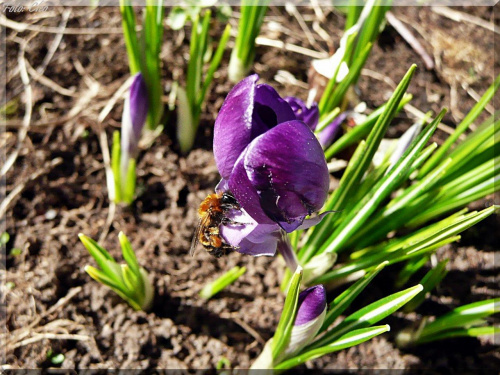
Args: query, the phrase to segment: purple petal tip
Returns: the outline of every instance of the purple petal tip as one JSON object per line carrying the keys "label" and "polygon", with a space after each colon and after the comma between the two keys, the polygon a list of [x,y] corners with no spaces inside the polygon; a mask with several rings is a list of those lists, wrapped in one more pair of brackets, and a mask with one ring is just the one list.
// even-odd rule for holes
{"label": "purple petal tip", "polygon": [[326,306],[326,293],[325,289],[323,285],[317,285],[307,289],[303,291],[299,294],[298,307],[299,305],[295,323],[296,326],[305,324],[316,318],[325,310]]}

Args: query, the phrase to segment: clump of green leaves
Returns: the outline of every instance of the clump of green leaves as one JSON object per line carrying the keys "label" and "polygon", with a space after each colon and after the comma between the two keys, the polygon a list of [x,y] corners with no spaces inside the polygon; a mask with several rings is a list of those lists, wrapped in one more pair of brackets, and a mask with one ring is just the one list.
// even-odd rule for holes
{"label": "clump of green leaves", "polygon": [[[390,153],[380,165],[375,166],[372,160],[390,123],[401,104],[415,68],[413,66],[398,86],[391,98],[382,109],[366,139],[361,140],[337,188],[328,199],[324,209],[340,211],[329,215],[318,225],[306,232],[304,244],[298,252],[299,262],[304,268],[317,257],[327,253],[347,252],[349,257],[346,263],[324,273],[312,282],[319,283],[339,282],[362,276],[382,262],[387,261],[391,264],[413,260],[419,262],[442,246],[459,239],[461,232],[496,212],[498,208],[493,206],[477,212],[458,211],[442,219],[444,215],[499,190],[497,182],[500,177],[493,167],[498,161],[494,151],[499,139],[498,122],[493,115],[461,142],[455,142],[450,146],[447,142],[432,156],[438,146],[434,144],[426,145],[446,111],[443,111],[425,127],[415,140],[409,144],[397,162],[390,162]],[[500,84],[500,76],[456,129],[461,135],[483,110]],[[388,238],[388,234],[403,230],[407,233]],[[451,139],[457,140],[458,136],[452,135]],[[299,241],[293,242],[298,247]]]}
{"label": "clump of green leaves", "polygon": [[[199,15],[195,15],[193,21],[190,48],[190,54],[186,77],[186,85],[185,89],[175,84],[172,97],[176,96],[178,100],[177,133],[177,138],[182,152],[187,152],[192,148],[200,120],[200,117],[207,93],[215,73],[221,62],[226,45],[230,35],[230,25],[227,25],[219,41],[217,48],[213,54],[209,33],[211,17],[211,12],[207,10],[201,20]],[[209,64],[205,74],[203,75],[205,64]]]}
{"label": "clump of green leaves", "polygon": [[486,335],[492,335],[498,332],[500,327],[492,325],[488,325],[486,318],[494,314],[499,312],[500,304],[500,299],[498,298],[473,303],[458,307],[446,314],[431,321],[427,318],[423,319],[421,325],[416,329],[409,329],[401,331],[398,335],[396,339],[398,346],[403,347],[412,346],[439,340],[458,337],[476,337]]}
{"label": "clump of green leaves", "polygon": [[122,298],[126,301],[136,310],[147,310],[151,308],[154,296],[154,288],[145,269],[140,266],[128,238],[121,231],[118,236],[122,250],[122,254],[126,264],[118,264],[114,258],[102,247],[96,242],[90,238],[80,233],[79,237],[84,246],[95,260],[100,269],[93,267],[89,265],[85,266],[85,271],[95,280],[109,287]]}
{"label": "clump of green leaves", "polygon": [[314,66],[320,73],[325,74],[330,78],[325,90],[320,99],[319,106],[320,113],[322,117],[326,116],[337,107],[346,107],[347,103],[345,103],[347,92],[357,81],[370,53],[373,44],[380,32],[384,23],[385,18],[385,14],[390,8],[390,2],[379,0],[370,0],[362,7],[352,3],[348,8],[345,32],[340,42],[340,45],[336,52],[330,59],[324,60],[318,60],[313,63]]}
{"label": "clump of green leaves", "polygon": [[255,57],[255,42],[261,28],[267,9],[268,0],[242,0],[240,9],[241,15],[239,22],[237,35],[234,48],[231,55],[228,73],[229,79],[233,82],[237,82],[244,78],[249,72],[253,64]]}

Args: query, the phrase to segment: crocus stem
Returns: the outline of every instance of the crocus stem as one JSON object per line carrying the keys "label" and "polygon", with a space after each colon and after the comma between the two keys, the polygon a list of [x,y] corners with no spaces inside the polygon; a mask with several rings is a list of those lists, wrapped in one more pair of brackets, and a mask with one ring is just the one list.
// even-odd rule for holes
{"label": "crocus stem", "polygon": [[288,268],[293,272],[297,269],[298,263],[297,257],[290,243],[288,236],[285,232],[282,232],[281,238],[278,242],[277,247],[278,252],[282,255],[285,261]]}

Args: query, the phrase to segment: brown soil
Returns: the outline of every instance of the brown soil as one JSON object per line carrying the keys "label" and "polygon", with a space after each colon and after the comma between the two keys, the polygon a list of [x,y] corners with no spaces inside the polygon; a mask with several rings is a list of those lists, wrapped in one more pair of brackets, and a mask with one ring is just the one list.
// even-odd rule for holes
{"label": "brown soil", "polygon": [[[15,22],[57,27],[69,9],[67,29],[89,28],[96,31],[88,35],[64,35],[43,75],[52,81],[37,79],[30,73],[33,108],[30,127],[17,159],[6,177],[6,194],[25,184],[8,207],[5,224],[11,238],[6,248],[3,294],[7,330],[5,368],[46,368],[55,366],[46,358],[49,350],[66,356],[60,367],[70,369],[147,368],[212,369],[223,356],[235,367],[247,369],[275,330],[284,299],[278,287],[285,267],[278,258],[253,258],[234,253],[217,260],[200,250],[193,258],[186,256],[196,222],[196,209],[202,199],[213,190],[219,178],[211,150],[213,122],[230,85],[225,77],[229,50],[214,82],[193,152],[181,156],[173,140],[175,114],[168,119],[165,133],[157,138],[150,149],[142,151],[138,164],[139,197],[131,208],[118,208],[108,228],[109,207],[102,154],[99,143],[98,115],[129,74],[122,34],[113,32],[122,26],[118,8],[52,8],[44,13],[6,13]],[[469,23],[451,21],[425,8],[398,8],[393,11],[402,20],[416,26],[411,29],[438,63],[434,70],[426,71],[420,58],[391,27],[387,27],[376,44],[359,84],[360,97],[372,108],[383,103],[391,92],[391,82],[397,83],[413,62],[420,66],[409,90],[414,96],[413,105],[424,112],[450,107],[444,123],[453,127],[476,102],[463,88],[482,94],[500,65],[494,58],[494,33]],[[498,296],[499,268],[493,263],[500,250],[493,235],[499,219],[491,217],[465,233],[460,243],[438,250],[437,258],[451,257],[448,277],[415,314],[390,316],[391,333],[337,354],[326,356],[307,365],[312,368],[345,369],[375,368],[445,370],[499,369],[500,356],[490,339],[460,339],[436,343],[405,351],[395,348],[394,335],[422,315],[441,315],[454,306]],[[82,268],[93,261],[76,236],[80,232],[99,240],[113,255],[120,259],[117,235],[120,230],[128,235],[141,263],[149,270],[157,290],[152,312],[135,312],[109,290],[91,280]],[[25,47],[25,60],[36,70],[43,62],[57,34],[6,28],[7,98],[18,107],[9,118],[7,131],[0,136],[7,156],[14,152],[28,97],[19,75],[19,52]],[[311,45],[298,23],[283,7],[270,8],[262,35],[312,49],[334,50],[342,33],[344,18],[336,9],[322,8],[326,18],[317,25],[333,38],[327,42],[311,27],[316,13],[311,8],[299,8],[315,42]],[[277,70],[286,70],[305,83],[311,57],[262,45],[257,48],[255,71],[284,95],[307,96],[306,86],[274,81]],[[188,51],[188,33],[166,31],[162,57],[167,89],[183,69]],[[249,270],[234,284],[207,303],[196,295],[203,285],[237,264]],[[350,311],[392,292],[392,280],[399,267],[393,266],[363,294]],[[102,124],[108,137],[120,124],[122,104],[120,100]],[[498,24],[498,13],[490,7],[456,9]],[[401,113],[388,133],[392,137],[400,135],[413,121],[406,113]],[[49,339],[46,334],[71,335],[71,339]],[[56,167],[47,164],[56,158],[62,159]],[[21,255],[10,255],[12,249],[22,249]],[[439,130],[435,139],[442,139],[446,134]],[[223,25],[217,25],[215,35],[219,35]],[[492,105],[499,107],[499,96]]]}

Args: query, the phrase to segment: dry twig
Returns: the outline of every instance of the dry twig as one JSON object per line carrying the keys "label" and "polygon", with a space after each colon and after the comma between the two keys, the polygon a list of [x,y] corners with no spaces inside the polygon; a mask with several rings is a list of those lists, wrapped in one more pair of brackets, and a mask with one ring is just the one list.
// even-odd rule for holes
{"label": "dry twig", "polygon": [[450,19],[457,22],[467,22],[479,26],[500,35],[500,30],[494,24],[483,19],[466,13],[455,10],[445,6],[432,6],[431,10],[435,13]]}
{"label": "dry twig", "polygon": [[[18,59],[21,79],[25,89],[25,112],[23,120],[23,125],[18,134],[18,139],[16,148],[11,155],[10,154],[0,171],[0,177],[5,175],[15,162],[23,145],[25,139],[29,128],[33,108],[32,97],[32,90],[29,77],[27,72],[25,56],[25,51],[28,39],[21,44]],[[3,201],[0,207],[3,207]],[[0,217],[4,216],[0,213]]]}
{"label": "dry twig", "polygon": [[386,18],[389,23],[406,41],[419,55],[422,59],[427,69],[430,70],[434,68],[434,62],[431,56],[427,53],[425,49],[419,41],[415,37],[411,32],[392,12],[388,11],[386,14]]}

